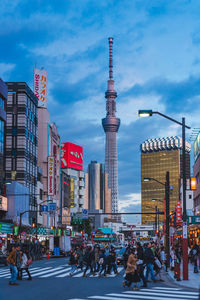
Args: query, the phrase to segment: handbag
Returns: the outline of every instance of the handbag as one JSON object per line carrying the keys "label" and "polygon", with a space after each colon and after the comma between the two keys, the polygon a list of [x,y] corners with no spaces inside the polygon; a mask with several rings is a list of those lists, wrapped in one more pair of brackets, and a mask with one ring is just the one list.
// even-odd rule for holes
{"label": "handbag", "polygon": [[26,265],[29,266],[31,265],[33,261],[31,260],[33,259],[28,259]]}

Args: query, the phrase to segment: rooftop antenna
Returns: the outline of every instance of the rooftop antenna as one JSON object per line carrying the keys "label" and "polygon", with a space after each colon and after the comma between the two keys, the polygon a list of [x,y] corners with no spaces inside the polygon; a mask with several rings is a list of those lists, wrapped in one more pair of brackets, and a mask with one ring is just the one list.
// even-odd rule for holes
{"label": "rooftop antenna", "polygon": [[113,38],[111,37],[108,38],[109,42],[109,79],[112,80],[113,78],[113,67],[112,54],[112,50]]}

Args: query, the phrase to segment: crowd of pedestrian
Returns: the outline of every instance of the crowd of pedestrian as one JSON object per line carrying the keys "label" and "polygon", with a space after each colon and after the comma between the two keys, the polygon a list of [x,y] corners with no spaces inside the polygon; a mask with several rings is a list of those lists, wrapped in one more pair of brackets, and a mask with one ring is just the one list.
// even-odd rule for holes
{"label": "crowd of pedestrian", "polygon": [[112,273],[112,269],[115,274],[118,274],[116,258],[116,253],[113,247],[109,249],[101,249],[99,245],[93,246],[95,247],[90,246],[86,247],[78,246],[71,250],[70,254],[69,263],[71,266],[70,276],[73,276],[73,274],[77,269],[81,269],[83,272],[83,277],[87,277],[87,271],[90,269],[91,274],[95,276],[97,273],[99,277],[103,274],[103,276],[106,276]]}

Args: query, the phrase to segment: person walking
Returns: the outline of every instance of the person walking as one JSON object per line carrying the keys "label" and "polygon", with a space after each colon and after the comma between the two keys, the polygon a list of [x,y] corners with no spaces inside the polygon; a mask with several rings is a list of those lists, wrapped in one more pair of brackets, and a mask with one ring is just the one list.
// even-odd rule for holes
{"label": "person walking", "polygon": [[78,257],[76,251],[71,250],[70,255],[69,264],[71,265],[71,269],[69,275],[71,277],[72,277],[74,272],[77,270],[78,262]]}
{"label": "person walking", "polygon": [[105,249],[102,249],[100,252],[99,260],[100,270],[98,274],[99,277],[101,277],[101,273],[104,272],[103,275],[106,276],[106,269],[107,261],[107,257],[105,253]]}
{"label": "person walking", "polygon": [[31,274],[30,273],[28,269],[29,267],[32,263],[32,259],[29,257],[28,259],[27,253],[26,255],[25,251],[22,251],[20,252],[22,260],[21,265],[19,269],[19,280],[22,280],[23,274],[23,270],[25,270],[28,276],[28,280],[32,280]]}
{"label": "person walking", "polygon": [[135,249],[131,249],[130,251],[130,255],[129,255],[127,263],[127,267],[125,273],[126,274],[125,279],[123,282],[123,286],[125,287],[126,286],[130,287],[133,282],[134,284],[134,290],[138,290],[137,284],[140,280],[139,276],[137,272],[137,259],[135,255]]}
{"label": "person walking", "polygon": [[12,249],[12,250],[9,255],[7,259],[8,262],[10,266],[11,273],[11,277],[9,283],[9,285],[18,285],[17,281],[17,277],[18,269],[17,271],[18,262],[20,265],[20,258],[17,253],[18,252],[20,251],[20,247],[18,244],[17,246],[13,246]]}
{"label": "person walking", "polygon": [[83,277],[86,277],[87,276],[86,273],[89,268],[90,268],[92,275],[94,276],[95,274],[93,270],[93,264],[94,258],[94,254],[91,246],[89,246],[84,256],[84,260],[86,264],[86,267],[83,274]]}
{"label": "person walking", "polygon": [[146,274],[145,279],[147,283],[148,281],[149,272],[151,275],[151,280],[152,278],[153,282],[157,282],[156,281],[153,268],[155,257],[151,248],[151,243],[148,243],[147,249],[145,251],[144,255],[147,271],[146,269]]}
{"label": "person walking", "polygon": [[143,282],[143,287],[147,287],[147,283],[144,276],[144,252],[142,247],[140,243],[141,242],[137,242],[136,246],[137,250],[137,257],[138,261],[137,263],[139,271],[139,275]]}
{"label": "person walking", "polygon": [[198,259],[199,252],[199,248],[197,244],[195,243],[192,248],[191,251],[192,257],[192,261],[194,265],[194,273],[198,273],[197,259]]}

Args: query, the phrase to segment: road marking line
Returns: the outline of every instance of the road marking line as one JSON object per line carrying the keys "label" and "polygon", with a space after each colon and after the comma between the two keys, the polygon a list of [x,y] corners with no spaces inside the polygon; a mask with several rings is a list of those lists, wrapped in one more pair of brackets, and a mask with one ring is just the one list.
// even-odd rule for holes
{"label": "road marking line", "polygon": [[70,274],[70,270],[69,272],[56,276],[56,278],[61,278],[66,277]]}
{"label": "road marking line", "polygon": [[[168,288],[162,287],[155,287],[154,289],[168,290]],[[176,288],[170,287],[171,290],[177,290],[177,291],[182,289],[180,288]]]}
{"label": "road marking line", "polygon": [[[52,270],[52,268],[47,268],[51,270],[45,270],[44,272],[44,269],[39,272],[36,271],[36,273],[34,273],[32,277],[35,276],[33,277],[44,274]],[[60,269],[60,267],[58,268],[53,269],[56,271],[56,270]],[[31,273],[31,275],[32,275],[32,274]]]}
{"label": "road marking line", "polygon": [[[161,300],[165,299],[168,300],[166,299],[174,300],[180,300],[181,299],[176,297],[176,295],[170,295],[170,299],[168,295],[166,295],[167,298],[164,297],[166,296],[163,294],[161,294],[162,297],[152,295],[151,297],[151,294],[150,294],[146,296],[147,295],[142,295],[142,293],[134,291],[131,293],[130,291],[131,295],[127,295],[129,294],[125,292],[127,294],[125,295],[120,295],[120,296],[129,298],[144,299],[144,298],[146,299]],[[182,299],[181,300],[187,300],[191,298],[187,298],[189,297],[187,295],[186,298],[181,298]]]}
{"label": "road marking line", "polygon": [[62,268],[62,269],[55,272],[54,271],[49,273],[49,274],[41,276],[40,277],[40,278],[44,278],[53,276],[58,274],[61,273],[65,272],[65,269]]}
{"label": "road marking line", "polygon": [[126,300],[124,298],[114,297],[100,296],[91,296],[87,298],[95,299],[99,299],[112,300]]}
{"label": "road marking line", "polygon": [[[147,291],[154,292],[161,292],[164,294],[162,295],[166,295],[163,293],[173,293],[174,295],[178,294],[181,295],[179,294],[188,295],[198,295],[198,292],[187,292],[179,291],[173,290],[175,291],[165,290],[161,289],[163,290],[161,290],[154,288],[150,289],[142,289],[142,293],[144,291],[149,292]],[[127,292],[129,291],[125,292],[125,293],[129,293]]]}
{"label": "road marking line", "polygon": [[[166,293],[165,294],[160,292],[161,293],[157,292],[146,292],[142,290],[143,291],[135,291],[125,292],[127,297],[128,294],[130,294],[130,298],[133,294],[150,295],[149,296],[153,295],[158,296],[170,297],[173,296],[177,298],[181,298],[182,300],[183,295],[179,295]],[[194,298],[192,299],[196,299],[196,296],[192,295],[187,295],[183,296],[187,298],[188,296],[190,299]],[[116,293],[115,296],[117,295]]]}

